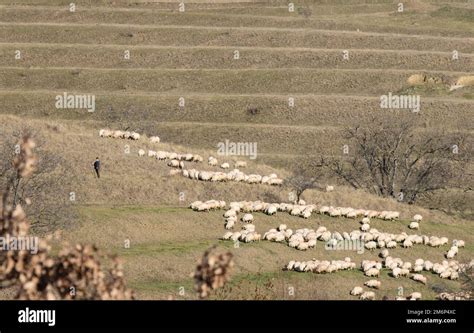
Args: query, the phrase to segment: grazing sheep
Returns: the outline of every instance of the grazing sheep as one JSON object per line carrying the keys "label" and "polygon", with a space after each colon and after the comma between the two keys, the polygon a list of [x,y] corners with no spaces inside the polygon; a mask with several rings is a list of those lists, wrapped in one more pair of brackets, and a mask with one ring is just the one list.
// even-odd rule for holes
{"label": "grazing sheep", "polygon": [[396,278],[400,277],[401,276],[400,272],[401,274],[401,269],[398,267],[396,267],[392,269],[392,276]]}
{"label": "grazing sheep", "polygon": [[386,249],[384,249],[384,251],[383,249],[379,255],[381,258],[387,258],[389,255],[389,251]]}
{"label": "grazing sheep", "polygon": [[329,192],[334,191],[334,186],[328,185],[326,187],[326,192]]}
{"label": "grazing sheep", "polygon": [[419,222],[424,218],[419,214],[417,214],[413,216],[413,221],[418,222]]}
{"label": "grazing sheep", "polygon": [[427,282],[427,278],[424,276],[420,274],[413,274],[411,278],[415,281],[420,282],[424,284],[428,283]]}
{"label": "grazing sheep", "polygon": [[388,249],[392,249],[397,247],[397,243],[394,241],[389,241],[386,245],[386,246]]}
{"label": "grazing sheep", "polygon": [[451,276],[452,272],[450,269],[446,269],[439,274],[440,278],[447,279]]}
{"label": "grazing sheep", "polygon": [[169,155],[170,154],[164,151],[157,151],[155,157],[159,160],[164,160],[168,158]]}
{"label": "grazing sheep", "polygon": [[160,143],[160,138],[157,136],[151,136],[149,139],[150,142],[153,143]]}
{"label": "grazing sheep", "polygon": [[419,229],[419,223],[417,222],[412,222],[409,224],[409,228],[412,229],[417,229],[415,230]]}
{"label": "grazing sheep", "polygon": [[423,266],[424,270],[429,271],[431,271],[433,268],[433,263],[429,261],[425,261]]}
{"label": "grazing sheep", "polygon": [[365,292],[360,295],[360,299],[363,300],[374,300],[375,298],[375,293],[371,291],[367,291]]}
{"label": "grazing sheep", "polygon": [[448,259],[452,259],[456,256],[458,252],[458,248],[456,246],[452,246],[454,247],[451,247],[449,251],[447,252],[446,257]]}
{"label": "grazing sheep", "polygon": [[448,244],[449,240],[447,237],[442,237],[439,239],[440,241],[441,246],[444,245]]}
{"label": "grazing sheep", "polygon": [[370,225],[368,224],[363,224],[360,228],[361,231],[365,232],[370,230]]}
{"label": "grazing sheep", "polygon": [[277,213],[277,206],[273,205],[269,205],[265,210],[265,214],[269,215],[273,215]]}
{"label": "grazing sheep", "polygon": [[169,175],[172,176],[174,176],[179,174],[183,171],[178,169],[177,169],[173,169],[169,171]]}
{"label": "grazing sheep", "polygon": [[246,223],[251,223],[254,219],[253,215],[251,214],[246,214],[242,217],[242,221]]}
{"label": "grazing sheep", "polygon": [[167,164],[168,166],[178,168],[180,166],[180,162],[178,160],[172,159],[174,160],[170,160]]}
{"label": "grazing sheep", "polygon": [[363,288],[358,286],[355,287],[351,290],[350,295],[357,296],[361,295],[363,292]]}
{"label": "grazing sheep", "polygon": [[408,269],[408,270],[412,268],[412,264],[409,262],[404,262],[401,267],[403,269]]}
{"label": "grazing sheep", "polygon": [[465,242],[462,240],[453,240],[453,245],[459,248],[465,247]]}
{"label": "grazing sheep", "polygon": [[377,243],[373,241],[371,241],[366,243],[365,244],[365,248],[369,250],[373,250],[376,249],[377,245]]}
{"label": "grazing sheep", "polygon": [[410,272],[409,269],[402,268],[400,271],[400,276],[404,276],[406,277],[408,276]]}
{"label": "grazing sheep", "polygon": [[140,156],[145,156],[145,150],[141,149],[139,149],[138,154]]}
{"label": "grazing sheep", "polygon": [[247,162],[243,161],[236,161],[234,165],[235,168],[242,168],[247,167]]}
{"label": "grazing sheep", "polygon": [[370,269],[366,271],[365,270],[365,275],[371,277],[378,277],[380,275],[380,271],[379,270],[375,268],[372,268]]}
{"label": "grazing sheep", "polygon": [[236,216],[236,211],[232,209],[229,210],[228,210],[224,213],[224,217],[229,217]]}
{"label": "grazing sheep", "polygon": [[366,282],[365,281],[364,285],[370,288],[372,288],[379,289],[381,285],[381,282],[377,280],[370,280]]}
{"label": "grazing sheep", "polygon": [[241,227],[243,228],[241,229],[251,231],[253,231],[251,232],[255,231],[255,225],[251,224],[247,224]]}
{"label": "grazing sheep", "polygon": [[424,270],[424,266],[422,265],[415,265],[413,269],[413,271],[418,273],[423,271]]}
{"label": "grazing sheep", "polygon": [[415,292],[411,293],[408,297],[409,300],[419,300],[423,297],[422,296],[420,292]]}
{"label": "grazing sheep", "polygon": [[218,162],[217,159],[211,156],[211,157],[208,158],[208,164],[211,166],[217,166]]}
{"label": "grazing sheep", "polygon": [[228,232],[224,234],[222,238],[224,240],[228,240],[232,237],[233,233],[234,232]]}
{"label": "grazing sheep", "polygon": [[230,167],[229,163],[224,163],[219,166],[223,169],[229,169]]}
{"label": "grazing sheep", "polygon": [[293,260],[289,262],[286,266],[286,270],[293,270],[294,267],[296,262]]}
{"label": "grazing sheep", "polygon": [[228,220],[225,224],[225,229],[229,229],[228,230],[233,228],[235,224],[235,221],[233,220]]}
{"label": "grazing sheep", "polygon": [[308,249],[309,247],[308,243],[306,242],[302,242],[298,244],[297,249],[299,250],[303,250],[303,251]]}

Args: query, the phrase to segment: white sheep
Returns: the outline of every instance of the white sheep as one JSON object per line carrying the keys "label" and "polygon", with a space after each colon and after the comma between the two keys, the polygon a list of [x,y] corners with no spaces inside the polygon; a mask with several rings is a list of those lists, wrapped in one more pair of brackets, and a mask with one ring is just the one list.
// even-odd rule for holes
{"label": "white sheep", "polygon": [[334,186],[331,185],[327,185],[326,188],[326,192],[329,192],[334,191]]}
{"label": "white sheep", "polygon": [[218,162],[217,159],[211,156],[211,157],[208,158],[208,164],[211,166],[217,166]]}
{"label": "white sheep", "polygon": [[232,237],[233,233],[232,232],[229,232],[225,233],[223,237],[222,238],[222,239],[227,240],[228,240]]}
{"label": "white sheep", "polygon": [[417,214],[413,216],[413,221],[418,222],[419,222],[423,219],[422,215],[418,214]]}
{"label": "white sheep", "polygon": [[230,167],[229,163],[222,163],[220,167],[223,169],[229,169]]}
{"label": "white sheep", "polygon": [[427,282],[427,278],[424,276],[420,274],[413,274],[411,278],[415,281],[420,282],[424,284],[428,283]]}
{"label": "white sheep", "polygon": [[380,271],[376,268],[371,268],[366,271],[365,270],[365,275],[371,277],[378,277],[380,275]]}
{"label": "white sheep", "polygon": [[411,293],[408,297],[408,299],[413,300],[419,300],[423,297],[422,296],[420,292],[415,292]]}
{"label": "white sheep", "polygon": [[138,154],[140,156],[145,156],[145,150],[141,149],[139,149]]}
{"label": "white sheep", "polygon": [[360,295],[360,299],[363,300],[374,300],[375,298],[375,293],[371,291],[367,291],[365,292]]}
{"label": "white sheep", "polygon": [[363,288],[359,286],[354,287],[351,291],[350,294],[350,295],[357,296],[361,295],[363,292]]}
{"label": "white sheep", "polygon": [[243,161],[236,161],[234,167],[237,168],[247,167],[247,162]]}
{"label": "white sheep", "polygon": [[277,206],[273,205],[269,205],[265,210],[265,214],[269,215],[273,215],[277,213]]}
{"label": "white sheep", "polygon": [[150,142],[153,143],[160,143],[160,138],[157,136],[151,136],[149,139]]}
{"label": "white sheep", "polygon": [[423,266],[424,270],[429,271],[431,271],[433,268],[433,263],[429,261],[425,261]]}
{"label": "white sheep", "polygon": [[404,276],[406,277],[408,276],[410,272],[409,269],[401,268],[400,272],[400,276]]}
{"label": "white sheep", "polygon": [[225,225],[225,229],[229,229],[228,230],[233,228],[235,224],[235,221],[233,220],[230,220],[226,221]]}
{"label": "white sheep", "polygon": [[172,159],[174,160],[171,160],[166,164],[171,167],[176,167],[177,169],[180,165],[180,162],[178,160]]}
{"label": "white sheep", "polygon": [[452,259],[456,256],[458,252],[458,248],[455,246],[454,246],[447,252],[446,257],[448,259]]}
{"label": "white sheep", "polygon": [[373,250],[377,248],[377,243],[373,241],[372,241],[365,243],[365,248],[369,250]]}
{"label": "white sheep", "polygon": [[379,289],[381,285],[381,282],[377,280],[369,280],[364,283],[364,285],[370,288],[372,288]]}
{"label": "white sheep", "polygon": [[251,223],[254,219],[253,215],[251,214],[246,214],[242,217],[242,221],[246,223]]}
{"label": "white sheep", "polygon": [[386,246],[388,249],[392,249],[397,247],[397,242],[395,241],[388,241],[390,242],[386,243]]}
{"label": "white sheep", "polygon": [[409,224],[409,228],[412,229],[417,229],[415,230],[419,229],[419,223],[417,222],[412,222]]}
{"label": "white sheep", "polygon": [[172,176],[174,176],[182,173],[182,170],[178,169],[173,169],[169,171],[169,175]]}
{"label": "white sheep", "polygon": [[400,277],[401,276],[400,272],[401,274],[401,268],[397,267],[394,267],[392,270],[392,276],[396,278]]}
{"label": "white sheep", "polygon": [[360,228],[361,231],[366,232],[370,230],[370,225],[368,224],[363,224]]}
{"label": "white sheep", "polygon": [[235,217],[236,215],[236,211],[232,209],[229,210],[228,210],[224,213],[224,217]]}

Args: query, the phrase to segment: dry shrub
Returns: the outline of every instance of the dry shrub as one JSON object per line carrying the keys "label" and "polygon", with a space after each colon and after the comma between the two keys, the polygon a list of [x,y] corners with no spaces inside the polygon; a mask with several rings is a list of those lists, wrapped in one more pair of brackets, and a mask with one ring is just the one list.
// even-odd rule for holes
{"label": "dry shrub", "polygon": [[229,279],[230,271],[234,265],[232,253],[228,252],[217,254],[211,253],[215,249],[215,245],[204,252],[203,256],[198,263],[196,270],[192,276],[195,281],[195,288],[200,298],[204,298],[208,297],[211,291],[223,287]]}
{"label": "dry shrub", "polygon": [[[51,247],[48,242],[51,238],[39,240],[37,251],[32,251],[27,249],[0,251],[0,287],[9,286],[18,287],[16,299],[29,300],[88,299],[99,299],[103,300],[116,299],[133,299],[133,292],[126,287],[121,266],[117,259],[113,258],[112,268],[108,271],[103,271],[99,258],[98,249],[90,245],[82,245],[78,244],[73,247],[67,246],[63,247],[58,256],[54,256],[50,253]],[[29,232],[30,225],[21,205],[8,205],[9,190],[12,185],[9,181],[3,194],[0,209],[0,237],[5,240],[30,237]],[[36,166],[37,159],[33,151],[36,144],[26,135],[19,143],[20,151],[12,162],[18,174],[23,178],[31,176]]]}

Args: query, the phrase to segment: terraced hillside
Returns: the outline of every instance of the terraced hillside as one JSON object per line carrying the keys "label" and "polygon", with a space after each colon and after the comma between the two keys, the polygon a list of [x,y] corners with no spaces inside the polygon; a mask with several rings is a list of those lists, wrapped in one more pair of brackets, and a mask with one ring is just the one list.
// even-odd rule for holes
{"label": "terraced hillside", "polygon": [[[141,298],[191,297],[192,279],[188,277],[199,255],[224,234],[222,212],[194,213],[186,207],[192,201],[214,198],[229,201],[246,200],[287,201],[289,189],[263,185],[208,183],[168,176],[169,168],[148,158],[138,162],[137,150],[154,147],[137,142],[130,143],[132,154],[123,154],[124,142],[97,137],[99,128],[130,129],[150,136],[157,134],[161,137],[160,149],[216,155],[216,145],[221,142],[258,142],[258,159],[248,161],[250,171],[265,174],[274,172],[285,179],[303,161],[339,155],[345,142],[343,129],[389,111],[380,109],[380,95],[410,93],[421,95],[421,112],[411,114],[417,119],[419,135],[428,137],[441,131],[466,135],[465,154],[472,154],[474,90],[474,7],[471,1],[413,0],[404,2],[403,12],[397,12],[399,1],[383,0],[294,1],[295,11],[289,11],[288,1],[273,0],[249,1],[186,1],[182,12],[178,1],[124,0],[76,1],[75,11],[70,12],[70,0],[0,0],[0,87],[2,130],[7,136],[24,127],[32,128],[48,149],[71,163],[71,172],[76,178],[77,208],[81,225],[64,232],[66,240],[94,242],[99,246],[124,257],[127,279]],[[297,298],[350,299],[348,291],[365,278],[359,270],[318,276],[280,270],[289,260],[319,258],[340,259],[353,255],[349,252],[326,251],[321,247],[302,253],[281,244],[263,242],[234,249],[237,265],[233,291],[220,297],[251,298],[254,282],[268,298],[288,298],[283,291],[289,285],[297,285]],[[474,163],[465,167],[465,190],[445,189],[420,206],[409,206],[350,189],[328,175],[325,183],[336,183],[336,192],[305,191],[305,199],[312,204],[400,210],[403,218],[398,222],[376,221],[376,228],[394,232],[406,231],[410,218],[419,211],[427,219],[420,232],[466,241],[466,248],[460,250],[459,261],[469,262],[474,253],[472,234]],[[307,221],[280,213],[274,217],[256,213],[257,230],[262,233],[284,222],[293,228],[324,225],[331,230],[350,231],[359,228],[358,221],[317,215]],[[96,95],[95,111],[55,108],[55,96],[63,93]],[[431,276],[428,286],[406,279],[402,282],[409,291],[421,290],[427,299],[437,296],[433,288],[459,291],[460,283]],[[395,249],[392,254],[411,261],[421,256],[440,262],[447,248],[426,250],[418,244],[413,250]],[[378,297],[394,297],[400,281],[382,272],[383,287]],[[89,165],[98,154],[104,162],[104,175],[99,183],[92,176]],[[408,79],[417,73],[426,76],[426,82],[414,83]],[[367,253],[354,259],[375,259],[378,251]],[[219,241],[219,247],[233,249],[233,243]],[[124,250],[123,239],[130,239],[133,247]],[[175,295],[180,286],[185,288],[187,296]]]}

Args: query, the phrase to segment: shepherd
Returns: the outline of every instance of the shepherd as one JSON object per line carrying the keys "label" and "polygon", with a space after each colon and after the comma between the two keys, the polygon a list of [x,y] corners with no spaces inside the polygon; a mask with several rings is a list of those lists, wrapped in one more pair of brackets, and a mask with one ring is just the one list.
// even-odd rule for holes
{"label": "shepherd", "polygon": [[94,163],[93,162],[93,166],[97,176],[97,178],[100,178],[100,162],[99,157],[96,157],[96,159]]}

